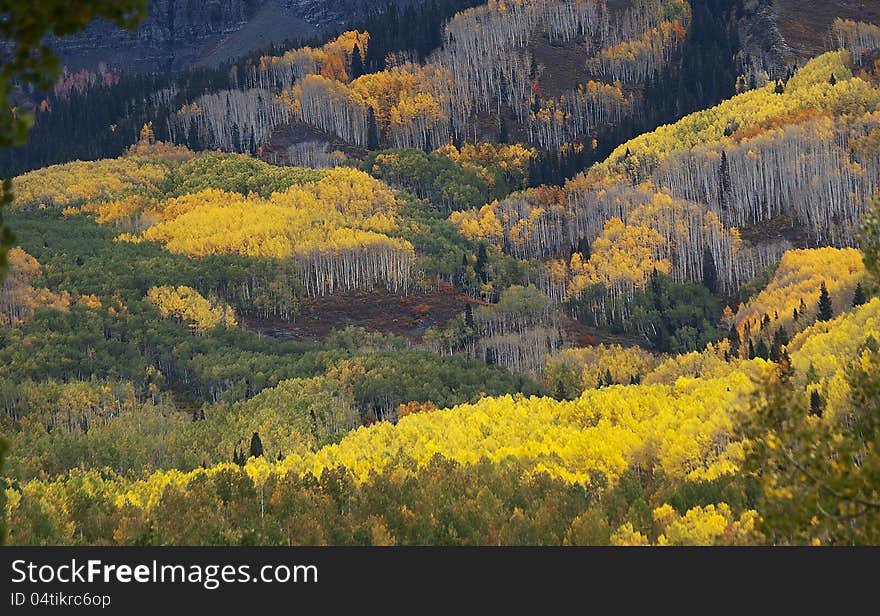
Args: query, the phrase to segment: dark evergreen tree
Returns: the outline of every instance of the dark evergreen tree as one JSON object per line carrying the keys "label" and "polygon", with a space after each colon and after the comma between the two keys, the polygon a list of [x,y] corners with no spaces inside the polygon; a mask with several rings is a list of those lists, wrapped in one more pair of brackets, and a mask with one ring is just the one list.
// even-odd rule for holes
{"label": "dark evergreen tree", "polygon": [[250,457],[261,457],[263,454],[263,448],[261,440],[258,433],[254,432],[251,439],[250,448]]}
{"label": "dark evergreen tree", "polygon": [[372,106],[368,107],[367,126],[367,149],[371,150],[375,150],[379,148],[380,142],[378,127],[374,111]]}
{"label": "dark evergreen tree", "polygon": [[484,360],[487,365],[495,365],[495,354],[492,348],[486,348],[485,353]]}
{"label": "dark evergreen tree", "polygon": [[465,303],[465,309],[464,313],[465,317],[465,322],[466,326],[472,329],[476,328],[473,316],[473,311],[472,307],[470,303]]}
{"label": "dark evergreen tree", "polygon": [[732,179],[730,173],[730,167],[726,151],[722,150],[721,158],[719,166],[719,191],[720,207],[723,212],[729,209],[729,204],[730,194],[732,190]]}
{"label": "dark evergreen tree", "polygon": [[827,321],[833,319],[833,309],[832,302],[825,283],[823,281],[820,291],[820,297],[818,303],[817,321]]}
{"label": "dark evergreen tree", "polygon": [[767,360],[769,360],[769,350],[766,343],[762,337],[758,342],[754,350],[755,357]]}
{"label": "dark evergreen tree", "polygon": [[487,246],[485,242],[480,242],[478,249],[475,270],[477,274],[484,284],[488,282],[488,271],[487,273],[488,257]]}
{"label": "dark evergreen tree", "polygon": [[717,292],[717,285],[718,281],[717,270],[715,260],[710,249],[706,245],[703,255],[703,285],[713,294]]}
{"label": "dark evergreen tree", "polygon": [[233,123],[231,127],[231,137],[230,137],[233,150],[236,151],[241,151],[241,136],[239,127],[237,123]]}
{"label": "dark evergreen tree", "polygon": [[575,253],[579,253],[585,262],[591,258],[591,248],[590,243],[587,238],[582,236],[578,240],[577,244],[573,246],[570,255],[572,257]]}
{"label": "dark evergreen tree", "polygon": [[784,327],[780,327],[775,332],[772,340],[769,357],[770,361],[779,362],[784,354],[784,347],[788,344],[789,340],[787,332]]}
{"label": "dark evergreen tree", "polygon": [[810,413],[819,417],[822,417],[824,409],[824,401],[818,391],[814,389],[811,391],[810,398]]}
{"label": "dark evergreen tree", "polygon": [[562,401],[567,399],[566,389],[562,379],[558,379],[556,383],[554,398],[559,401]]}
{"label": "dark evergreen tree", "polygon": [[187,134],[186,145],[191,149],[199,149],[202,145],[199,138],[199,135],[195,119],[191,119],[190,122]]}
{"label": "dark evergreen tree", "polygon": [[353,48],[350,66],[349,76],[352,81],[364,75],[365,71],[361,51],[359,46],[356,42]]}
{"label": "dark evergreen tree", "polygon": [[858,282],[855,289],[853,298],[852,303],[852,307],[855,308],[865,304],[867,302],[867,298],[862,285],[861,282]]}
{"label": "dark evergreen tree", "polygon": [[737,328],[734,324],[730,329],[727,337],[730,345],[730,352],[733,357],[739,357],[741,349],[741,339]]}

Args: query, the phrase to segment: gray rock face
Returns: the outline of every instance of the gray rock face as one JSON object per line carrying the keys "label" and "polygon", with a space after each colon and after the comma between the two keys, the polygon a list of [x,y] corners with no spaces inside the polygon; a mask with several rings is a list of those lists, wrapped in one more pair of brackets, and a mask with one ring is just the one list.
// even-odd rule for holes
{"label": "gray rock face", "polygon": [[745,53],[749,54],[759,69],[766,71],[771,79],[783,78],[788,69],[786,58],[790,50],[779,30],[777,21],[771,0],[746,0],[743,4],[743,14],[737,23],[740,39]]}
{"label": "gray rock face", "polygon": [[385,0],[150,0],[148,15],[134,32],[123,30],[105,22],[94,23],[82,34],[52,41],[69,69],[92,68],[102,61],[127,70],[141,72],[162,71],[181,68],[195,63],[214,64],[228,56],[224,51],[227,46],[239,53],[266,47],[270,44],[338,31],[377,7],[385,5]]}

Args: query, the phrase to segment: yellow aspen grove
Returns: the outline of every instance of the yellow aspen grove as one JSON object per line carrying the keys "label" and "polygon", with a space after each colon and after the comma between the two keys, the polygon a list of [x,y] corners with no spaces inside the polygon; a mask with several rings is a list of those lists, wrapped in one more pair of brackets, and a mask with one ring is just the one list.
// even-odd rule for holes
{"label": "yellow aspen grove", "polygon": [[611,384],[621,384],[626,385],[638,382],[658,365],[660,359],[652,353],[639,347],[623,347],[619,345],[601,344],[591,347],[565,349],[548,357],[544,377],[545,383],[551,393],[561,379],[566,378],[566,372],[574,376],[581,391],[596,388],[597,384],[605,382],[607,376],[611,375]]}
{"label": "yellow aspen grove", "polygon": [[321,296],[344,290],[369,289],[381,285],[395,292],[406,290],[410,284],[415,256],[413,246],[406,240],[385,235],[397,229],[395,213],[399,204],[392,190],[363,172],[348,168],[327,170],[320,180],[294,186],[267,199],[252,195],[246,196],[217,189],[209,189],[156,203],[143,212],[142,220],[156,221],[142,233],[144,239],[162,243],[169,251],[197,258],[213,255],[234,254],[291,261],[297,266],[299,281],[310,295]]}
{"label": "yellow aspen grove", "polygon": [[[39,288],[32,286],[33,279],[39,278],[41,271],[40,263],[36,259],[19,247],[13,247],[7,255],[9,270],[0,288],[0,327],[17,327],[33,316],[36,309],[47,308],[66,312],[74,299],[66,290],[57,294],[45,288]],[[95,302],[97,298],[91,298],[87,301]]]}
{"label": "yellow aspen grove", "polygon": [[830,321],[818,321],[794,337],[787,346],[795,374],[796,383],[806,389],[805,402],[812,391],[819,393],[825,404],[823,417],[827,421],[840,420],[853,411],[850,398],[851,388],[848,372],[855,359],[868,365],[871,351],[880,339],[880,299],[876,298],[865,304]]}
{"label": "yellow aspen grove", "polygon": [[[880,162],[875,145],[880,137],[880,90],[851,73],[849,52],[839,51],[818,56],[796,72],[780,92],[775,84],[745,92],[711,109],[700,111],[619,146],[606,161],[566,182],[563,188],[528,189],[474,210],[453,213],[450,219],[468,238],[488,240],[514,258],[544,260],[538,283],[544,292],[558,302],[575,297],[596,282],[608,287],[611,301],[638,288],[656,263],[677,282],[702,282],[707,261],[715,271],[713,285],[719,292],[736,293],[740,286],[779,261],[782,254],[794,247],[787,234],[763,233],[765,226],[784,224],[806,231],[808,245],[854,246],[861,217],[872,195],[880,188]],[[573,247],[597,242],[615,219],[616,239],[641,237],[651,259],[619,257],[618,264],[601,248],[588,257],[573,252]]]}
{"label": "yellow aspen grove", "polygon": [[772,279],[760,293],[737,310],[734,320],[742,338],[771,340],[776,329],[783,328],[790,336],[812,325],[816,319],[820,289],[824,283],[829,294],[835,313],[840,314],[850,309],[856,286],[863,278],[865,272],[861,254],[855,249],[826,248],[786,251]]}
{"label": "yellow aspen grove", "polygon": [[128,158],[118,158],[86,162],[80,161],[46,167],[17,177],[13,182],[15,194],[14,208],[27,209],[47,206],[63,207],[77,205],[87,201],[119,197],[126,191],[137,189],[147,192],[158,192],[158,185],[166,178],[168,167],[159,163]]}
{"label": "yellow aspen grove", "polygon": [[752,545],[760,540],[760,534],[756,528],[758,513],[753,510],[747,510],[737,518],[727,504],[722,502],[716,505],[710,504],[705,507],[694,507],[681,516],[668,503],[653,510],[654,522],[663,530],[657,540],[657,545],[673,546]]}
{"label": "yellow aspen grove", "polygon": [[625,41],[601,51],[593,63],[597,71],[615,81],[630,82],[642,82],[646,79],[652,77],[668,63],[684,41],[686,34],[686,27],[679,20],[662,22],[644,33],[640,39]]}
{"label": "yellow aspen grove", "polygon": [[[877,110],[880,103],[880,93],[868,83],[857,77],[853,77],[849,65],[852,56],[846,50],[828,53],[813,59],[795,73],[785,86],[784,92],[777,94],[773,84],[737,95],[712,108],[691,114],[674,124],[661,127],[618,146],[601,166],[603,170],[625,171],[628,166],[633,167],[640,178],[649,177],[657,165],[675,152],[684,152],[705,143],[724,141],[736,141],[736,131],[758,128],[800,111],[813,109],[838,115],[847,112],[864,114]],[[834,73],[837,83],[832,85],[828,79]]]}
{"label": "yellow aspen grove", "polygon": [[[10,111],[19,145],[0,150],[0,166],[8,176],[0,200],[0,541],[16,545],[503,545],[612,546],[880,545],[880,26],[842,18],[872,11],[842,3],[747,0],[474,0],[390,1],[249,0],[222,4],[201,69],[170,71],[193,55],[140,58],[128,68],[67,71],[54,87],[12,83]],[[273,42],[292,10],[321,36],[308,45]],[[260,30],[271,50],[236,57]],[[145,62],[169,74],[127,74]]]}
{"label": "yellow aspen grove", "polygon": [[607,221],[603,235],[593,243],[589,261],[582,261],[577,254],[572,257],[572,279],[568,284],[567,291],[570,298],[578,297],[589,285],[601,284],[609,291],[610,313],[622,321],[627,320],[623,299],[632,297],[636,290],[643,288],[653,273],[671,273],[672,264],[661,254],[663,237],[655,229],[645,226],[627,226],[619,219],[613,218]]}
{"label": "yellow aspen grove", "polygon": [[848,50],[852,53],[856,63],[861,65],[865,57],[880,46],[880,26],[873,24],[838,18],[834,22],[832,29],[832,35],[839,48]]}
{"label": "yellow aspen grove", "polygon": [[147,298],[159,311],[164,318],[170,318],[187,325],[194,333],[202,334],[219,325],[226,327],[235,327],[237,323],[233,310],[228,306],[216,300],[208,300],[195,290],[185,286],[163,286],[151,288],[147,294]]}
{"label": "yellow aspen grove", "polygon": [[330,76],[335,75],[345,80],[348,76],[346,67],[350,68],[354,46],[358,47],[363,59],[369,47],[370,33],[353,30],[343,33],[320,48],[304,47],[290,50],[279,56],[262,56],[257,64],[253,65],[247,79],[247,87],[259,89],[283,89],[292,87],[295,82],[309,75],[321,75]]}
{"label": "yellow aspen grove", "polygon": [[[346,466],[360,482],[389,465],[395,455],[405,453],[424,466],[438,453],[462,464],[475,464],[484,458],[495,462],[512,457],[535,472],[543,472],[570,483],[588,486],[600,478],[614,485],[625,470],[636,465],[681,480],[709,479],[734,472],[740,445],[730,440],[733,413],[738,401],[754,392],[755,383],[739,373],[724,379],[683,379],[674,386],[614,386],[586,392],[575,401],[559,402],[552,399],[515,397],[487,398],[476,403],[443,410],[419,412],[402,417],[396,425],[384,421],[349,433],[337,444],[327,445],[314,452],[296,450],[279,462],[270,462],[266,471],[277,477],[310,472],[319,477],[323,470]],[[158,471],[143,479],[123,480],[113,486],[120,502],[149,511],[169,484],[184,488],[199,477],[223,472],[231,466],[223,464],[190,472]],[[267,464],[264,459],[250,460],[245,467]],[[39,489],[39,480],[30,483],[31,489]]]}
{"label": "yellow aspen grove", "polygon": [[[633,112],[633,97],[625,95],[619,82],[652,76],[677,52],[690,20],[690,4],[681,0],[652,0],[635,7],[609,9],[604,0],[492,0],[485,5],[459,12],[444,27],[443,46],[420,65],[403,53],[387,58],[385,70],[348,80],[355,45],[362,55],[369,46],[369,34],[350,30],[320,49],[305,47],[277,56],[263,56],[247,78],[247,89],[235,96],[232,91],[204,97],[184,108],[170,121],[179,137],[192,124],[218,147],[237,147],[210,122],[210,116],[238,123],[238,134],[261,145],[264,126],[271,130],[277,120],[289,121],[274,108],[279,100],[291,117],[363,148],[374,138],[392,147],[409,147],[429,150],[449,142],[453,136],[478,142],[480,120],[507,106],[516,120],[527,127],[529,139],[545,147],[558,148],[569,142],[590,138],[597,127],[616,123]],[[591,58],[585,67],[594,74],[608,78],[611,83],[589,80],[545,101],[538,93],[539,76],[530,74],[534,58],[528,46],[534,37],[545,34],[553,44],[577,43],[585,47]],[[266,95],[281,92],[276,101]],[[248,109],[246,117],[235,109]]]}

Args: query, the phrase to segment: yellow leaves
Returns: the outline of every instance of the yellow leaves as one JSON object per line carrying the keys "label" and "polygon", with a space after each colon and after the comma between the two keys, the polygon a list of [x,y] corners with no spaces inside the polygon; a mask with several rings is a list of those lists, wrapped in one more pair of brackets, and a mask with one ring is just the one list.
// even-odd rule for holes
{"label": "yellow leaves", "polygon": [[632,524],[628,522],[615,530],[611,535],[610,545],[619,547],[628,546],[647,546],[651,544],[646,536],[640,532],[635,530]]}
{"label": "yellow leaves", "polygon": [[79,207],[68,207],[63,210],[63,215],[67,216],[85,213],[93,214],[97,222],[101,224],[110,224],[124,229],[138,231],[152,223],[152,218],[145,216],[145,212],[155,201],[151,198],[140,194],[136,194],[109,201],[91,201]]}
{"label": "yellow leaves", "polygon": [[275,470],[275,465],[269,462],[264,455],[256,458],[250,458],[245,465],[245,470],[247,474],[256,486],[263,486],[269,477]]}
{"label": "yellow leaves", "polygon": [[[660,127],[653,132],[644,134],[618,147],[599,168],[606,172],[623,171],[624,155],[628,150],[632,157],[659,162],[675,152],[686,150],[707,142],[724,142],[734,139],[724,134],[731,120],[735,120],[743,131],[804,109],[813,109],[841,113],[864,113],[874,111],[880,106],[880,92],[865,81],[853,77],[848,67],[850,54],[845,51],[827,53],[811,60],[788,81],[783,94],[775,94],[775,83],[736,96],[715,107],[688,115],[677,123]],[[837,85],[833,87],[828,81],[831,74],[836,75]]]}
{"label": "yellow leaves", "polygon": [[677,19],[673,21],[664,21],[644,33],[640,39],[624,41],[600,52],[598,61],[612,67],[623,62],[633,63],[637,62],[644,63],[649,57],[658,62],[662,60],[669,47],[683,41],[686,33],[684,27],[680,21]]}
{"label": "yellow leaves", "polygon": [[788,347],[796,377],[806,388],[808,376],[815,380],[815,388],[821,393],[827,404],[824,416],[831,420],[839,417],[848,407],[849,388],[847,370],[852,361],[867,362],[861,351],[869,337],[880,340],[880,299],[876,298],[866,304],[829,322],[819,322],[794,337]]}
{"label": "yellow leaves", "polygon": [[689,545],[694,546],[729,545],[742,545],[753,544],[760,538],[754,527],[759,515],[753,510],[747,510],[736,519],[728,504],[723,503],[710,504],[705,507],[693,507],[682,517],[667,503],[655,509],[653,513],[655,523],[663,532],[658,537],[657,545]]}
{"label": "yellow leaves", "polygon": [[356,44],[363,60],[369,45],[370,33],[351,30],[343,33],[320,48],[304,47],[287,51],[281,56],[261,56],[260,61],[260,70],[264,72],[282,65],[295,67],[295,76],[302,77],[309,74],[319,74],[328,79],[334,80],[347,81],[349,77],[345,68],[350,62]]}
{"label": "yellow leaves", "polygon": [[8,275],[8,279],[20,282],[26,282],[30,279],[39,275],[41,271],[40,263],[36,259],[21,248],[16,246],[10,249],[7,254],[7,261],[9,269]]}
{"label": "yellow leaves", "polygon": [[180,162],[186,161],[194,158],[197,154],[185,146],[168,142],[156,141],[147,141],[141,140],[129,147],[123,155],[128,158],[159,161]]}
{"label": "yellow leaves", "polygon": [[[162,202],[146,210],[144,216],[160,222],[144,231],[143,239],[161,242],[171,251],[194,257],[234,253],[258,257],[284,258],[359,246],[363,247],[385,243],[407,250],[412,250],[408,243],[381,235],[396,230],[395,212],[399,202],[390,188],[361,171],[347,168],[329,170],[320,181],[292,187],[267,199],[252,195],[247,197],[217,189],[209,189]],[[131,236],[121,235],[117,241],[132,241]]]}
{"label": "yellow leaves", "polygon": [[403,94],[396,105],[391,108],[389,118],[391,125],[409,125],[418,120],[433,123],[443,118],[439,103],[431,94],[420,92],[412,95]]}
{"label": "yellow leaves", "polygon": [[202,257],[207,255],[236,253],[251,256],[281,258],[289,257],[293,248],[287,231],[296,221],[295,212],[290,209],[272,205],[256,207],[241,196],[233,201],[197,208],[146,230],[143,237],[148,240],[162,242],[169,251],[193,257]]}
{"label": "yellow leaves", "polygon": [[9,271],[0,288],[0,327],[17,327],[31,317],[38,308],[47,308],[66,312],[74,298],[67,292],[55,293],[46,288],[32,286],[33,280],[41,275],[41,266],[35,258],[19,247],[13,247],[7,254]]}
{"label": "yellow leaves", "polygon": [[483,239],[497,244],[503,240],[504,230],[493,209],[492,205],[485,205],[477,211],[471,210],[453,212],[450,217],[450,221],[457,226],[463,235],[473,240]]}
{"label": "yellow leaves", "polygon": [[97,296],[91,294],[87,294],[79,297],[77,301],[80,304],[86,307],[91,308],[98,309],[102,307],[102,304],[100,300]]}
{"label": "yellow leaves", "polygon": [[[747,323],[751,334],[769,339],[777,328],[784,326],[789,334],[794,334],[815,321],[821,284],[825,283],[830,295],[835,313],[850,308],[856,285],[863,276],[865,271],[860,251],[850,248],[841,249],[826,247],[816,249],[794,250],[786,252],[783,256],[773,278],[765,289],[738,310],[735,321],[742,335]],[[771,331],[762,331],[761,323],[765,314],[771,317]],[[799,314],[798,320],[793,319],[795,309]]]}
{"label": "yellow leaves", "polygon": [[396,215],[400,203],[391,189],[363,172],[348,168],[337,168],[321,175],[319,180],[291,187],[266,199],[254,194],[246,196],[217,189],[209,189],[156,203],[134,199],[95,209],[104,221],[125,219],[136,228],[148,226],[141,236],[125,232],[114,238],[116,242],[154,241],[162,243],[169,251],[195,258],[212,255],[233,254],[272,259],[295,259],[299,266],[296,273],[309,294],[327,295],[337,289],[371,288],[378,283],[396,291],[406,288],[415,256],[413,246],[406,240],[390,237],[398,228]]}
{"label": "yellow leaves", "polygon": [[184,286],[175,287],[163,286],[151,288],[147,294],[147,298],[159,311],[164,318],[172,318],[184,323],[196,334],[202,334],[221,324],[227,327],[235,327],[237,323],[233,310],[228,306],[217,300],[209,301],[192,288]]}
{"label": "yellow leaves", "polygon": [[393,190],[380,181],[361,171],[347,167],[339,167],[328,171],[324,178],[315,183],[303,185],[303,190],[312,195],[324,207],[332,207],[342,214],[358,218],[364,218],[381,213],[386,214],[393,213],[398,203]]}
{"label": "yellow leaves", "polygon": [[471,144],[463,144],[460,149],[451,144],[438,148],[435,152],[444,156],[479,174],[481,178],[489,182],[493,180],[487,172],[488,169],[500,168],[510,177],[527,179],[529,163],[536,151],[532,148],[527,148],[518,144],[502,144],[480,143],[475,145]]}
{"label": "yellow leaves", "polygon": [[746,376],[739,374],[723,379],[694,379],[676,386],[617,386],[588,391],[571,403],[545,398],[486,398],[473,405],[407,415],[396,425],[380,424],[351,432],[339,444],[328,446],[304,458],[299,468],[320,474],[321,470],[343,464],[363,479],[402,451],[424,465],[436,452],[463,463],[473,463],[483,457],[496,461],[512,455],[535,472],[545,472],[573,483],[590,484],[590,472],[602,472],[612,484],[628,466],[638,463],[644,468],[660,469],[670,477],[684,479],[696,468],[709,469],[720,460],[728,463],[732,458],[723,456],[733,412],[755,386]]}
{"label": "yellow leaves", "polygon": [[123,233],[113,238],[113,242],[118,243],[120,242],[136,244],[145,241],[144,236],[137,235],[130,233]]}
{"label": "yellow leaves", "polygon": [[610,374],[614,383],[621,384],[628,384],[633,380],[641,377],[651,371],[658,364],[658,358],[648,351],[640,347],[631,347],[625,348],[620,345],[610,345],[600,344],[596,346],[567,349],[548,357],[545,380],[550,392],[565,369],[571,370],[577,375],[579,384],[582,390],[594,388]]}
{"label": "yellow leaves", "polygon": [[452,83],[451,75],[444,69],[430,65],[422,66],[410,63],[387,70],[362,76],[351,83],[351,92],[354,97],[373,108],[379,127],[385,127],[391,124],[409,124],[419,118],[429,121],[445,119],[442,112],[442,102],[435,93],[442,92],[443,83]]}
{"label": "yellow leaves", "polygon": [[631,290],[644,287],[653,271],[669,274],[672,268],[671,264],[667,259],[659,257],[659,248],[664,245],[664,239],[656,229],[643,225],[626,225],[618,218],[611,218],[605,222],[604,234],[593,242],[591,257],[589,261],[580,264],[580,271],[572,271],[573,278],[569,290],[569,297],[575,297],[591,284],[600,283],[611,289],[622,289]]}
{"label": "yellow leaves", "polygon": [[91,200],[114,198],[126,191],[137,188],[149,192],[154,192],[167,173],[169,168],[158,163],[127,158],[119,158],[86,162],[78,161],[60,165],[54,165],[19,176],[13,180],[15,197],[14,208],[25,208],[51,206],[63,207]]}

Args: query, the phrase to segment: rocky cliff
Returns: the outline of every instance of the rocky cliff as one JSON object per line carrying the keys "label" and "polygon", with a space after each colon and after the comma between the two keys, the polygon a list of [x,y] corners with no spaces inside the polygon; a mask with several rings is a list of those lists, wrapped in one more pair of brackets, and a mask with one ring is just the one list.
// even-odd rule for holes
{"label": "rocky cliff", "polygon": [[128,70],[143,72],[160,71],[182,68],[192,64],[215,64],[231,57],[287,40],[295,40],[337,31],[373,10],[386,4],[386,0],[150,0],[148,15],[135,32],[129,32],[101,22],[91,25],[83,34],[53,41],[68,68],[94,67],[101,61]]}

